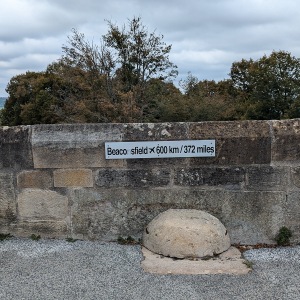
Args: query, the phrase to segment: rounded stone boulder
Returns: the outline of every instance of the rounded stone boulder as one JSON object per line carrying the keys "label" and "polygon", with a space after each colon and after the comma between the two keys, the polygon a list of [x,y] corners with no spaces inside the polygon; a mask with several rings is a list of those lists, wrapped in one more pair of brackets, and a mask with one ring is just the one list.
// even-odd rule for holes
{"label": "rounded stone boulder", "polygon": [[156,216],[144,230],[143,239],[143,243],[146,248],[152,252],[166,256],[177,258],[198,258],[217,255],[227,250],[230,246],[230,239],[226,229],[222,223],[215,217],[203,211],[192,209],[170,209]]}

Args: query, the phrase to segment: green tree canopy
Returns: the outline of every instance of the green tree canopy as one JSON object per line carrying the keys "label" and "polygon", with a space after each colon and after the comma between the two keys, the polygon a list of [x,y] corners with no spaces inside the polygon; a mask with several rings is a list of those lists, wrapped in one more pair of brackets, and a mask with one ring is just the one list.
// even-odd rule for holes
{"label": "green tree canopy", "polygon": [[238,93],[238,99],[240,104],[243,108],[244,112],[243,118],[250,119],[279,119],[295,116],[295,103],[299,102],[300,90],[300,60],[289,53],[284,51],[273,51],[269,57],[265,55],[261,58],[255,61],[251,59],[233,63],[231,69],[230,75],[234,86]]}

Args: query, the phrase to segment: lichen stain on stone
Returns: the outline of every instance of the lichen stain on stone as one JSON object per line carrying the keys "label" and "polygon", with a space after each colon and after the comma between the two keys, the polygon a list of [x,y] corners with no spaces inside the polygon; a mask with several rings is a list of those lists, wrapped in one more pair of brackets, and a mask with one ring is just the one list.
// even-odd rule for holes
{"label": "lichen stain on stone", "polygon": [[172,135],[165,129],[164,128],[161,132],[161,135],[170,137]]}
{"label": "lichen stain on stone", "polygon": [[141,130],[139,131],[144,131],[144,127],[142,126],[145,124],[137,123],[135,124],[133,124],[133,128],[136,129]]}

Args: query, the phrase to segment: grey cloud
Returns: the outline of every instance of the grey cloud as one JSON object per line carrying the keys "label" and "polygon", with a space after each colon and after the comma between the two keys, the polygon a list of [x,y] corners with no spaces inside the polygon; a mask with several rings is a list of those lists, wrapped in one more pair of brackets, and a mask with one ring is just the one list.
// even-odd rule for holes
{"label": "grey cloud", "polygon": [[67,42],[67,35],[71,34],[71,29],[75,28],[84,33],[88,39],[93,39],[96,43],[107,30],[106,19],[121,25],[134,16],[141,16],[144,24],[152,31],[163,34],[165,43],[172,44],[171,60],[179,67],[180,77],[185,77],[189,70],[200,79],[223,79],[229,73],[232,62],[245,58],[258,58],[264,54],[268,54],[273,50],[284,50],[291,51],[293,55],[300,57],[299,27],[300,20],[298,14],[300,4],[299,0],[190,0],[186,1],[178,0],[104,0],[100,1],[88,0],[6,0],[1,3],[0,20],[0,96],[5,94],[4,87],[12,76],[28,70],[38,71],[43,69],[57,57],[61,56],[61,46]]}

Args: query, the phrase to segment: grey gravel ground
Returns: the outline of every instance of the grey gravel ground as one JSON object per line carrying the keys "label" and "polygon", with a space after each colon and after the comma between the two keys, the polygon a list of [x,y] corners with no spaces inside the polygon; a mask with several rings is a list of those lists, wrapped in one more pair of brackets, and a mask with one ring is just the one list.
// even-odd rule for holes
{"label": "grey gravel ground", "polygon": [[62,240],[47,240],[33,241],[29,239],[21,239],[13,238],[0,242],[0,299],[73,299],[153,299],[157,300],[162,299],[223,299],[300,299],[300,246],[283,248],[252,250],[245,252],[245,257],[254,263],[252,272],[247,275],[234,276],[230,275],[155,275],[144,273],[140,266],[142,258],[140,246],[133,246],[119,245],[115,243],[109,243],[78,241],[72,244]]}

